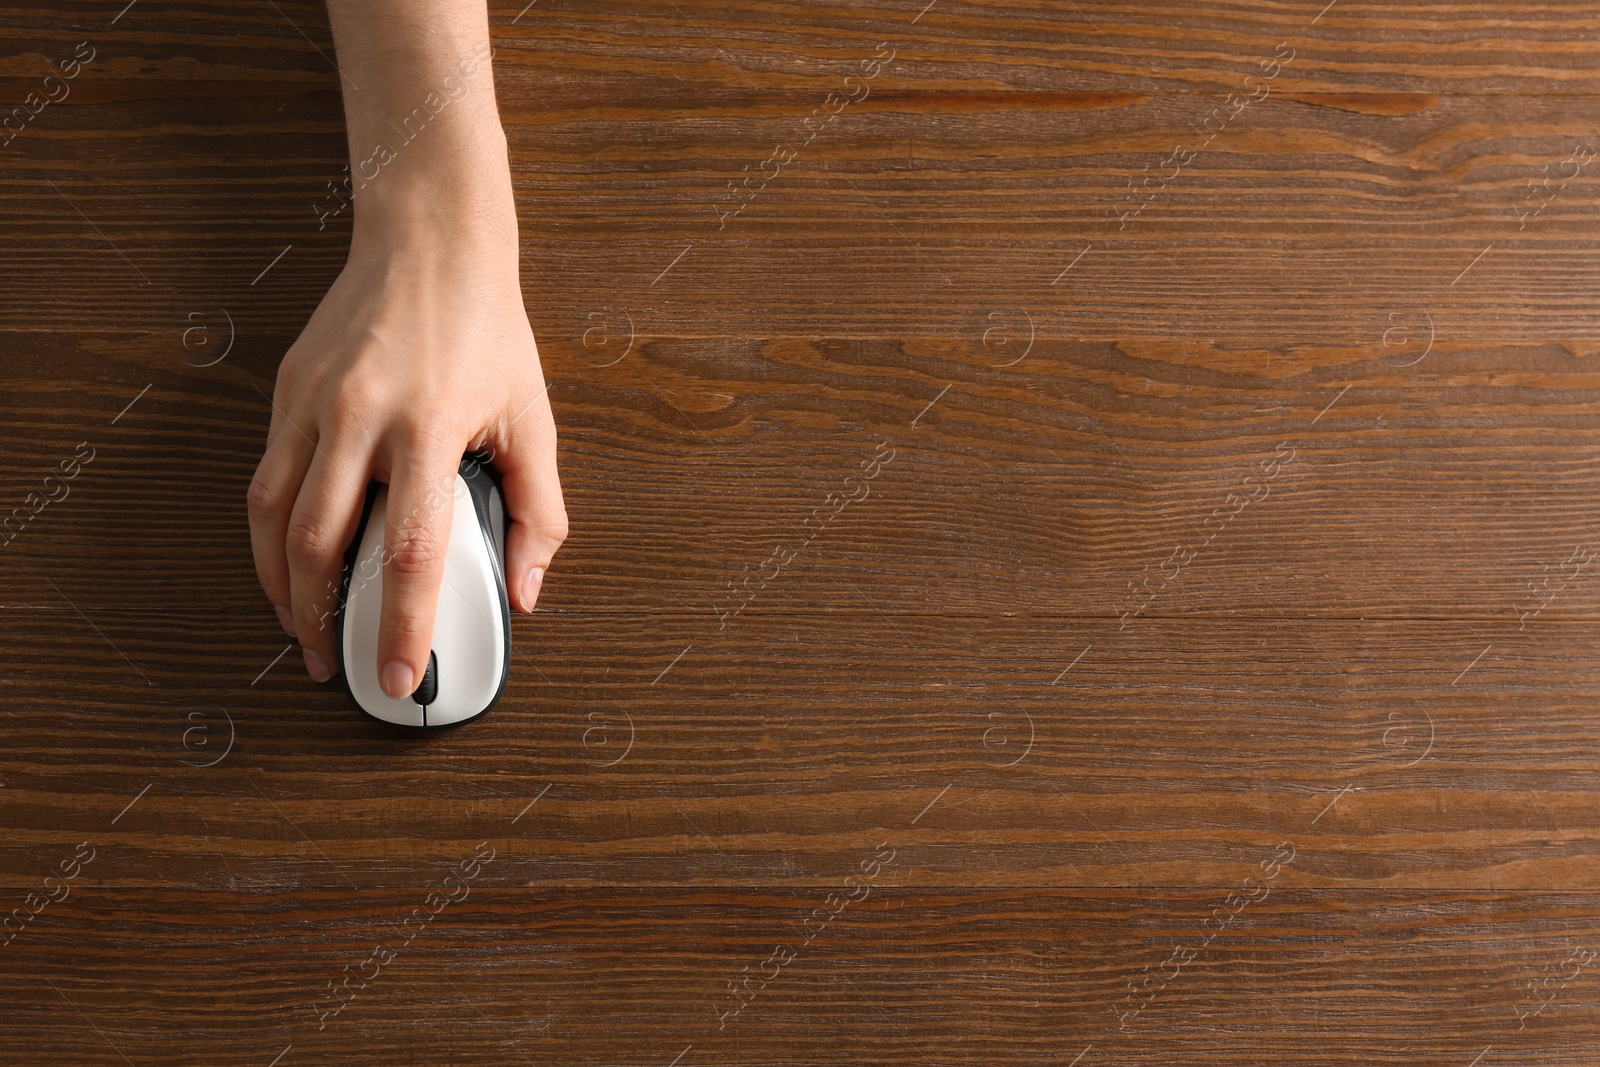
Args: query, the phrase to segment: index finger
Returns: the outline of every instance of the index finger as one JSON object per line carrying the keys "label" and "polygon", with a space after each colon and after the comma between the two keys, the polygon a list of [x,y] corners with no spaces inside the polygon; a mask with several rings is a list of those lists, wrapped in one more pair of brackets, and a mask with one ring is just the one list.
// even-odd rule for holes
{"label": "index finger", "polygon": [[462,452],[431,447],[421,451],[402,451],[397,457],[389,493],[384,543],[382,598],[377,660],[380,684],[389,697],[398,699],[412,694],[421,681],[428,662],[453,513],[454,484]]}

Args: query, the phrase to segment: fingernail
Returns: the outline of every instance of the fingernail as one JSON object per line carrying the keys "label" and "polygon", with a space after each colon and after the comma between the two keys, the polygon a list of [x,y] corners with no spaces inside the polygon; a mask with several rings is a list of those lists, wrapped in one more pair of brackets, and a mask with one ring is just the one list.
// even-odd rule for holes
{"label": "fingernail", "polygon": [[382,688],[391,698],[398,699],[410,695],[415,689],[413,668],[403,662],[396,660],[390,662],[383,670],[381,678]]}
{"label": "fingernail", "polygon": [[532,567],[523,583],[521,600],[526,605],[525,612],[531,613],[534,607],[541,587],[544,569],[539,567]]}
{"label": "fingernail", "polygon": [[303,657],[308,674],[316,681],[321,682],[329,680],[334,673],[321,655],[309,649],[303,649]]}
{"label": "fingernail", "polygon": [[295,632],[292,614],[288,610],[281,606],[274,605],[274,609],[276,613],[281,626],[286,634],[291,637],[295,636]]}

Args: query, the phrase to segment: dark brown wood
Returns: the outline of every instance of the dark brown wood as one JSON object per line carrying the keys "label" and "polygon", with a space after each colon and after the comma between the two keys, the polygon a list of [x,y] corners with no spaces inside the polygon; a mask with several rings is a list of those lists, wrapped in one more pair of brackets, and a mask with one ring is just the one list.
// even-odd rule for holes
{"label": "dark brown wood", "polygon": [[[255,583],[242,500],[266,430],[276,363],[340,268],[350,219],[317,217],[345,157],[326,16],[312,1],[242,6],[195,2],[0,6],[0,120],[85,39],[97,50],[71,89],[0,149],[0,358],[5,376],[0,518],[69,456],[94,458],[0,549],[0,918],[0,1064],[795,1063],[1589,1063],[1600,1044],[1600,728],[1594,622],[1600,615],[1600,371],[1595,4],[1150,3],[533,5],[495,8],[496,68],[519,189],[525,287],[557,414],[572,533],[517,644],[506,701],[484,722],[432,739],[394,738],[302,674]],[[883,41],[895,56],[810,144],[803,123]],[[797,156],[735,215],[731,188],[786,143]]]}
{"label": "dark brown wood", "polygon": [[[513,847],[495,857],[478,887],[407,938],[400,925],[424,891],[128,892],[117,902],[70,898],[22,956],[44,989],[12,1009],[8,1032],[77,1064],[136,1062],[267,1062],[280,1053],[314,1062],[353,1055],[372,1062],[668,1062],[679,1055],[709,1064],[832,1062],[857,1051],[889,1062],[1092,1062],[1164,1063],[1252,1059],[1260,1048],[1300,1062],[1467,1063],[1484,1048],[1518,1063],[1582,1063],[1593,1040],[1584,1001],[1592,995],[1592,964],[1531,1015],[1526,984],[1559,974],[1572,945],[1591,945],[1597,935],[1592,894],[1353,891],[1337,896],[1287,889],[1252,905],[1202,948],[1200,928],[1222,893],[1163,890],[880,890],[844,910],[804,946],[796,926],[823,901],[823,891],[545,888],[503,883],[542,879],[535,846]],[[724,1019],[728,982],[758,971],[779,945],[795,953],[739,1015]],[[335,1015],[325,986],[368,959],[376,946],[395,954]],[[1127,979],[1158,971],[1176,948],[1196,954],[1133,1016]]]}

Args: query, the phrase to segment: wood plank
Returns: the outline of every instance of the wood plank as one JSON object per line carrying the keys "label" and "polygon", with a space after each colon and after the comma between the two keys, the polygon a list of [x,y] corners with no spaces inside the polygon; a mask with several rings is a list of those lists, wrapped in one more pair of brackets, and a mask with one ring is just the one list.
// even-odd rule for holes
{"label": "wood plank", "polygon": [[[1594,352],[1600,331],[1587,294],[1600,288],[1586,251],[1597,241],[1593,160],[1600,146],[1593,110],[1551,97],[1453,97],[1406,115],[1373,115],[1275,94],[1241,112],[1214,137],[1204,132],[1214,99],[1055,96],[1022,107],[995,96],[958,109],[931,95],[868,96],[809,147],[797,129],[810,108],[778,107],[731,126],[724,116],[662,106],[621,114],[518,113],[512,121],[527,281],[537,331],[550,340],[583,338],[599,317],[631,318],[636,336],[952,338],[981,343],[997,314],[1030,321],[1034,337],[1309,346],[1376,345],[1398,316],[1429,317],[1443,338],[1567,344]],[[17,280],[0,295],[0,309],[35,328],[130,332],[170,353],[193,314],[227,311],[241,335],[283,330],[308,318],[347,253],[349,211],[328,219],[344,157],[336,100],[144,101],[47,112],[11,145],[10,196],[0,208],[0,268]],[[730,189],[787,143],[797,159],[769,184],[751,183],[746,208]],[[120,180],[101,183],[97,167],[110,163]],[[232,130],[220,140],[202,135],[212,125]]]}
{"label": "wood plank", "polygon": [[[517,622],[519,652],[504,703],[484,725],[434,738],[401,737],[360,717],[339,686],[316,687],[287,659],[268,669],[286,643],[265,618],[243,620],[212,612],[110,615],[80,601],[83,611],[25,611],[9,616],[4,643],[24,669],[11,672],[10,755],[0,810],[12,832],[0,848],[4,885],[30,883],[37,856],[91,839],[118,853],[99,875],[115,886],[203,884],[209,888],[415,885],[437,863],[525,813],[536,813],[545,879],[556,885],[817,885],[867,839],[892,831],[916,850],[919,886],[1227,886],[1240,850],[1290,837],[1305,849],[1292,884],[1319,887],[1590,889],[1600,885],[1591,706],[1600,675],[1572,650],[1593,626],[1535,620],[1510,639],[1474,623],[1147,619],[1123,633],[1082,620],[841,614],[744,617],[724,634],[694,616],[546,615]],[[206,873],[194,870],[195,855],[218,857]]]}
{"label": "wood plank", "polygon": [[[424,892],[331,890],[291,899],[278,894],[82,889],[48,911],[6,950],[9,962],[44,980],[4,979],[15,1050],[87,1066],[128,1062],[255,1064],[335,1060],[529,1062],[731,1064],[752,1062],[753,1049],[778,1064],[841,1062],[852,1053],[893,1064],[1014,1063],[1224,1063],[1267,1049],[1298,1062],[1466,1064],[1489,1048],[1485,1062],[1568,1064],[1591,1057],[1597,1041],[1593,965],[1579,965],[1597,937],[1594,896],[1585,894],[1321,893],[1275,888],[1213,933],[1204,924],[1227,891],[941,891],[885,884],[844,909],[806,943],[798,925],[827,898],[823,892],[557,890],[517,883],[541,878],[537,849],[518,842],[499,852],[464,898],[406,937],[402,921],[426,899]],[[734,1002],[725,988],[749,973],[756,996],[719,1031],[719,1013]],[[373,976],[336,1015],[326,985],[349,974]],[[780,944],[796,954],[760,989],[760,967]],[[1242,854],[1233,874],[1242,882],[1272,846]],[[365,965],[377,944],[395,953],[391,963]],[[1143,1010],[1130,1016],[1133,985],[1145,991]],[[1549,1005],[1535,1016],[1530,984]]]}
{"label": "wood plank", "polygon": [[[1595,543],[1597,427],[1590,399],[1600,384],[1586,358],[1552,344],[1487,347],[1429,339],[1426,320],[1403,315],[1369,347],[1248,348],[1198,343],[1037,343],[1019,364],[999,344],[832,341],[639,341],[621,363],[595,367],[599,345],[546,346],[574,530],[541,602],[552,611],[683,614],[715,629],[721,612],[848,613],[1075,616],[1123,628],[1123,617],[1460,618],[1518,634],[1536,603],[1540,619],[1594,619],[1600,603],[1580,546]],[[0,513],[9,517],[82,442],[96,452],[63,501],[48,506],[6,545],[10,604],[62,608],[47,578],[88,611],[191,612],[198,603],[262,618],[241,503],[265,433],[274,346],[241,336],[238,352],[214,368],[184,366],[175,338],[166,351],[93,335],[48,341],[17,365],[15,435],[0,444]],[[844,481],[886,450],[895,457],[866,483]],[[775,553],[787,546],[795,558],[774,576]]]}
{"label": "wood plank", "polygon": [[[931,90],[1228,92],[1286,41],[1297,51],[1283,78],[1298,91],[1351,92],[1592,93],[1590,44],[1600,19],[1582,3],[1440,2],[1397,11],[1391,4],[1348,1],[1221,0],[1192,11],[1151,0],[1105,0],[956,3],[951,0],[792,5],[772,0],[702,1],[657,8],[620,0],[568,5],[514,1],[492,6],[491,22],[506,94],[531,99],[557,92],[573,99],[618,92],[643,101],[664,92],[704,101],[707,91],[832,89],[839,76],[885,39],[897,50],[897,77]],[[10,76],[42,78],[84,38],[95,42],[97,77],[151,83],[173,92],[184,82],[336,86],[326,15],[317,0],[282,0],[270,6],[233,7],[196,2],[138,7],[117,18],[121,5],[73,0],[46,8],[15,2],[2,10],[11,47]]]}

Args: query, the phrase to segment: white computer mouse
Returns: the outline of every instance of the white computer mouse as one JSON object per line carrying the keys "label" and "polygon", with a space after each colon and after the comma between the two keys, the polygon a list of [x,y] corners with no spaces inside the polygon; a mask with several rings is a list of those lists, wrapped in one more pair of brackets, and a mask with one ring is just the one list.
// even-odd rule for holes
{"label": "white computer mouse", "polygon": [[346,685],[357,706],[373,718],[403,727],[430,728],[460,725],[482,716],[498,701],[504,689],[510,662],[510,616],[504,566],[506,520],[499,479],[482,456],[470,454],[462,460],[456,479],[448,546],[434,626],[432,649],[424,679],[412,695],[398,699],[389,697],[379,685],[377,646],[382,599],[385,532],[397,517],[387,515],[388,488],[378,482],[369,487],[360,527],[346,557],[339,619],[342,666]]}

